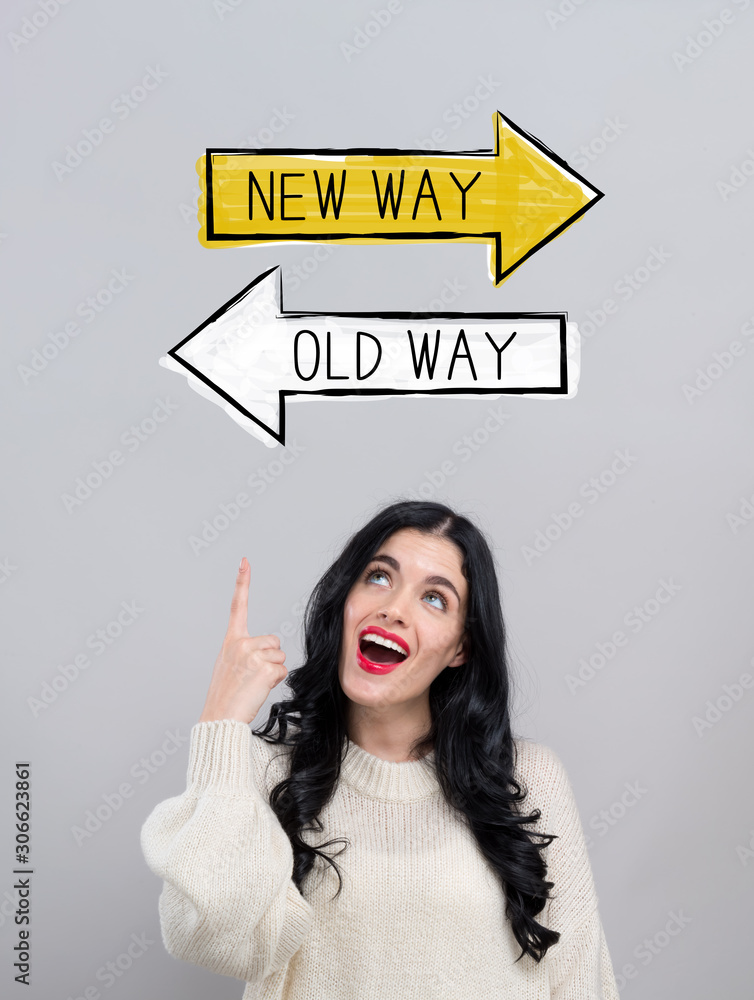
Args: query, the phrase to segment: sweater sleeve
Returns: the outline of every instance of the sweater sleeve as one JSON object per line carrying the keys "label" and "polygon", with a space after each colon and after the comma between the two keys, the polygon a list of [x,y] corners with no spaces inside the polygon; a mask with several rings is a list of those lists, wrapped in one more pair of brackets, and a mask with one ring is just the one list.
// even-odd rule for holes
{"label": "sweater sleeve", "polygon": [[548,867],[547,878],[554,883],[552,898],[536,919],[561,935],[560,940],[548,950],[546,957],[551,1000],[618,1000],[617,986],[598,909],[598,902],[584,835],[575,798],[564,767],[558,758],[549,748],[535,744],[519,745],[522,776],[531,795],[524,803],[525,809],[540,808],[541,816],[535,827],[538,831],[558,836],[544,852]]}
{"label": "sweater sleeve", "polygon": [[563,938],[552,950],[549,969],[550,991],[551,1000],[618,1000],[619,996],[603,928],[596,908],[587,920],[578,928]]}
{"label": "sweater sleeve", "polygon": [[187,790],[181,795],[158,803],[141,828],[141,846],[148,867],[164,881],[158,907],[164,946],[172,956],[222,974],[253,983],[284,967],[306,938],[314,912],[298,891],[292,879],[293,854],[289,840],[267,800],[253,779],[250,726],[236,720],[198,723],[191,732]]}

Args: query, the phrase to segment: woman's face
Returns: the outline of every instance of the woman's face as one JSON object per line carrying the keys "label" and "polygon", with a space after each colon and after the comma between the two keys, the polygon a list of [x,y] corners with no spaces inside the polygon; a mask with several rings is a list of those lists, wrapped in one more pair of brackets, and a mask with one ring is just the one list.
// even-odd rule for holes
{"label": "woman's face", "polygon": [[462,554],[455,544],[447,539],[410,529],[401,529],[391,536],[379,549],[349,593],[345,605],[339,668],[340,684],[346,696],[357,705],[381,709],[399,705],[409,708],[425,703],[429,686],[443,669],[462,665],[465,660],[464,629],[468,591],[467,582],[462,572]]}

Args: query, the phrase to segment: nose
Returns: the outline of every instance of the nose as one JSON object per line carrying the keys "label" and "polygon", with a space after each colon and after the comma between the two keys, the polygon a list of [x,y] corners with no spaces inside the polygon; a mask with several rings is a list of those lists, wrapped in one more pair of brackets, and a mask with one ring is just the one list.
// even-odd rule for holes
{"label": "nose", "polygon": [[398,624],[406,626],[408,619],[408,614],[403,602],[394,591],[385,602],[384,606],[378,613],[378,617],[386,622]]}

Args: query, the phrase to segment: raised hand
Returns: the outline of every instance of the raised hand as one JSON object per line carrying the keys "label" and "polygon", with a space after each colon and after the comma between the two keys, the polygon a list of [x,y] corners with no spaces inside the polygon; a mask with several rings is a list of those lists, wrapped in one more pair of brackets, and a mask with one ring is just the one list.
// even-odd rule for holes
{"label": "raised hand", "polygon": [[276,635],[250,636],[248,630],[248,596],[250,577],[250,566],[244,556],[237,575],[227,631],[214,667],[209,689],[200,722],[230,719],[251,723],[274,687],[284,680],[288,672],[284,665],[285,654],[280,647],[280,642]]}

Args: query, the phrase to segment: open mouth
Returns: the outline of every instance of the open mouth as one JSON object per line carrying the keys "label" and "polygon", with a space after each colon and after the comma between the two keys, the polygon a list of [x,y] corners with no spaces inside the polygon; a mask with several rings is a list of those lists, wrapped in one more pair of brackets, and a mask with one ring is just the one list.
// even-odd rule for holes
{"label": "open mouth", "polygon": [[358,656],[360,665],[365,669],[374,669],[374,672],[389,672],[408,657],[410,651],[404,641],[380,629],[374,628],[364,630],[359,637]]}

